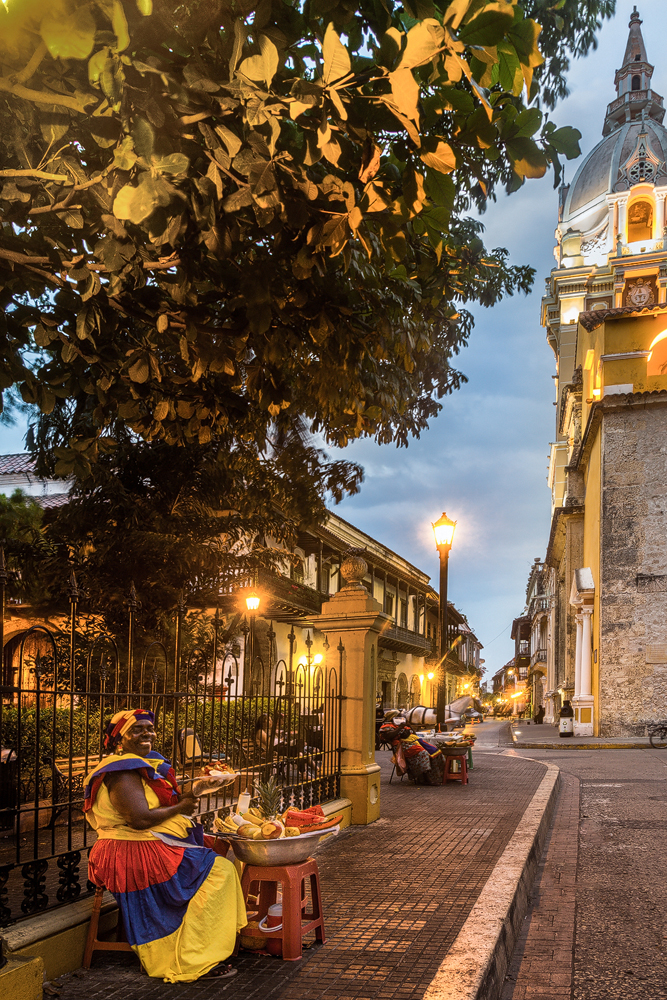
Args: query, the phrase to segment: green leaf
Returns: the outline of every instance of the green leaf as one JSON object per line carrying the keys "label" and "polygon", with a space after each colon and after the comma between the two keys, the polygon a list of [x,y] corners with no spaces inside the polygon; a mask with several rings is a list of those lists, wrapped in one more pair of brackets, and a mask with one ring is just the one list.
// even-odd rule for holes
{"label": "green leaf", "polygon": [[507,151],[512,160],[512,164],[515,171],[520,177],[539,178],[545,174],[547,167],[547,160],[545,155],[532,139],[520,137],[507,141],[506,145]]}
{"label": "green leaf", "polygon": [[438,141],[433,150],[425,149],[420,154],[421,160],[430,168],[441,173],[449,173],[456,168],[456,158],[454,153],[450,146],[443,141]]}
{"label": "green leaf", "polygon": [[339,36],[332,23],[329,23],[325,33],[322,49],[324,63],[323,76],[324,85],[328,85],[348,75],[351,70],[351,60],[346,48],[342,44]]}
{"label": "green leaf", "polygon": [[573,159],[577,157],[581,154],[581,150],[579,142],[581,138],[581,134],[579,130],[568,126],[564,126],[552,132],[548,136],[548,142],[560,153],[568,159]]}
{"label": "green leaf", "polygon": [[114,0],[112,19],[112,27],[117,40],[116,51],[123,51],[128,47],[130,40],[128,30],[128,26],[123,7],[119,0]]}
{"label": "green leaf", "polygon": [[444,208],[449,212],[453,208],[456,194],[456,190],[452,177],[439,172],[428,169],[426,173],[425,186],[427,194],[431,200],[436,206]]}
{"label": "green leaf", "polygon": [[134,144],[131,136],[126,136],[123,140],[118,148],[114,152],[114,166],[121,170],[130,170],[137,161],[138,157],[134,150]]}
{"label": "green leaf", "polygon": [[57,9],[45,16],[41,21],[40,30],[41,36],[51,56],[55,59],[87,59],[93,49],[96,27],[89,6],[79,8],[68,16],[64,16],[61,10]]}
{"label": "green leaf", "polygon": [[155,139],[155,132],[153,128],[146,119],[138,116],[135,120],[131,130],[132,137],[134,141],[134,147],[139,156],[149,160],[153,154]]}
{"label": "green leaf", "polygon": [[260,35],[259,42],[262,55],[253,55],[243,60],[238,68],[239,73],[254,81],[264,81],[269,89],[279,65],[279,56],[277,48],[271,40],[265,35]]}
{"label": "green leaf", "polygon": [[40,130],[45,140],[50,144],[57,142],[65,136],[68,131],[70,124],[70,118],[68,114],[59,110],[50,111],[45,109],[39,117],[39,124]]}
{"label": "green leaf", "polygon": [[96,116],[92,116],[89,120],[91,133],[97,145],[103,148],[107,148],[116,144],[120,136],[120,125],[116,118]]}
{"label": "green leaf", "polygon": [[143,355],[131,365],[128,371],[131,381],[138,383],[144,383],[148,380],[150,373],[150,366],[148,361]]}
{"label": "green leaf", "polygon": [[482,11],[479,15],[459,29],[458,36],[466,45],[487,46],[493,46],[501,42],[514,22],[514,9],[508,5],[502,5],[508,9],[504,11],[500,10]]}
{"label": "green leaf", "polygon": [[187,174],[190,164],[189,158],[185,155],[181,153],[175,153],[162,157],[153,157],[152,162],[156,169],[163,173],[172,175]]}
{"label": "green leaf", "polygon": [[141,174],[138,186],[125,185],[118,193],[114,201],[113,210],[115,217],[121,220],[129,220],[137,225],[150,216],[157,206],[168,204],[170,199],[165,193],[163,188],[156,179],[147,174]]}
{"label": "green leaf", "polygon": [[400,69],[408,69],[422,65],[432,59],[443,44],[445,35],[442,26],[434,19],[427,19],[412,27],[407,34],[406,46],[399,64]]}
{"label": "green leaf", "polygon": [[542,123],[542,112],[537,108],[530,108],[524,110],[517,115],[512,132],[513,137],[525,137],[530,138],[537,132]]}

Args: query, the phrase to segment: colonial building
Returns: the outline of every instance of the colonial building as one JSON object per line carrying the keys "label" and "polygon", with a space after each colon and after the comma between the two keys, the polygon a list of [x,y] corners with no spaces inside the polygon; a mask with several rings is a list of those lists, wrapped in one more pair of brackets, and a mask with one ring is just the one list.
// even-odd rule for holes
{"label": "colonial building", "polygon": [[667,235],[665,211],[667,192],[667,130],[663,125],[663,98],[652,89],[653,66],[649,62],[636,7],[630,18],[628,42],[622,65],[615,75],[616,96],[608,106],[602,130],[603,139],[583,161],[572,183],[561,191],[555,267],[547,283],[541,318],[557,362],[556,432],[551,449],[549,481],[552,494],[552,526],[542,575],[544,596],[553,600],[545,610],[547,719],[553,719],[562,698],[570,698],[575,710],[575,733],[608,735],[643,733],[648,722],[664,717],[667,700],[667,385]]}
{"label": "colonial building", "polygon": [[[431,587],[429,576],[401,556],[331,511],[322,525],[301,532],[294,547],[276,571],[262,571],[253,579],[236,579],[222,590],[219,605],[229,637],[226,648],[237,656],[239,665],[238,689],[248,693],[255,687],[270,685],[281,661],[321,663],[327,655],[326,638],[317,626],[323,605],[345,585],[340,568],[350,550],[359,553],[368,567],[362,582],[387,617],[377,642],[377,695],[385,707],[411,708],[418,705],[435,706],[437,700],[439,596]],[[480,644],[464,616],[450,601],[448,615],[447,702],[462,694],[475,694],[481,673]],[[37,479],[29,454],[0,456],[0,493],[8,494],[18,487],[47,508],[67,503],[66,482]],[[38,623],[29,607],[9,603],[4,631],[3,674],[5,685],[11,686],[16,678],[23,638],[30,627]],[[31,636],[23,655],[31,663],[37,653],[47,654],[48,640],[39,633]],[[255,587],[261,603],[253,615],[248,614],[241,596],[251,587]],[[212,680],[216,690],[225,687],[221,661]],[[27,691],[33,674],[22,678],[21,689]],[[58,616],[49,624],[57,630],[62,624]]]}

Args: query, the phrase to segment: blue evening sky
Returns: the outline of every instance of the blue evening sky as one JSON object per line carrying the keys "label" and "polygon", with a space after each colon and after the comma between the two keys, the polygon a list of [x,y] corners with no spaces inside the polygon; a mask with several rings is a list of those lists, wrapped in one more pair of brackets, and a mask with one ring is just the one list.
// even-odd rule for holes
{"label": "blue evening sky", "polygon": [[[518,193],[501,199],[484,214],[486,245],[508,247],[513,263],[530,263],[537,271],[532,295],[511,298],[491,310],[476,310],[476,326],[469,345],[455,361],[470,380],[459,392],[444,400],[443,411],[423,436],[406,450],[359,441],[345,452],[364,466],[367,475],[361,493],[337,506],[336,512],[428,572],[438,589],[438,562],[430,523],[444,511],[459,522],[449,563],[449,597],[466,616],[483,645],[487,679],[514,654],[509,637],[511,620],[523,611],[528,572],[535,556],[544,558],[550,527],[550,495],[546,481],[549,446],[554,437],[554,357],[540,325],[540,303],[545,280],[555,263],[552,253],[557,217],[557,197],[551,176],[538,181],[528,181]],[[581,148],[584,155],[600,140],[606,105],[615,97],[614,73],[623,60],[633,3],[619,0],[615,19],[603,25],[597,50],[573,64],[569,79],[571,95],[552,115],[558,125],[571,124],[582,132]],[[639,0],[648,57],[656,68],[653,81],[657,92],[664,95],[667,84],[667,58],[661,59],[666,13],[664,0]],[[580,160],[566,163],[566,180],[571,182]]]}
{"label": "blue evening sky", "polygon": [[[487,246],[509,248],[513,263],[530,263],[537,271],[533,294],[528,297],[512,297],[492,310],[477,310],[477,324],[469,344],[456,361],[470,382],[444,402],[443,410],[427,432],[406,450],[359,441],[343,453],[365,466],[366,478],[361,493],[335,508],[338,513],[430,574],[437,589],[438,565],[430,523],[444,511],[459,522],[450,561],[449,594],[485,646],[487,678],[513,655],[508,626],[524,607],[527,574],[535,556],[544,557],[550,525],[550,496],[546,481],[549,444],[554,434],[554,359],[540,324],[540,301],[545,279],[553,265],[553,232],[557,223],[557,196],[550,178],[527,182],[519,192],[492,205],[484,217]],[[607,103],[614,98],[614,70],[621,65],[633,3],[619,0],[617,18],[603,25],[597,50],[574,64],[570,76],[571,96],[558,107],[553,117],[559,125],[570,124],[580,129],[584,154],[599,141]],[[654,88],[664,95],[667,84],[667,67],[659,59],[665,23],[665,0],[641,0],[639,6],[648,56],[655,66]],[[0,427],[0,453],[23,451],[24,428]],[[566,165],[566,179],[571,181],[579,161]]]}

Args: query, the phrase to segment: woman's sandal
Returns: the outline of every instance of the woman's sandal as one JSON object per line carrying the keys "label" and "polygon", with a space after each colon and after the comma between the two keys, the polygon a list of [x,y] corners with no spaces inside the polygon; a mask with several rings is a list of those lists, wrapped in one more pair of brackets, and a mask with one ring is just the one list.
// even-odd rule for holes
{"label": "woman's sandal", "polygon": [[230,965],[221,963],[199,978],[204,980],[211,979],[226,979],[231,978],[237,974],[239,970]]}

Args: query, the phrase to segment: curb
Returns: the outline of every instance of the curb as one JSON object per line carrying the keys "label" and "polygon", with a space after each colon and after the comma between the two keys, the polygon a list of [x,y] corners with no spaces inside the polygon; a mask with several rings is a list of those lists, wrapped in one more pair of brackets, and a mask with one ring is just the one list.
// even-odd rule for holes
{"label": "curb", "polygon": [[547,771],[502,855],[496,864],[469,915],[424,995],[424,1000],[498,1000],[521,926],[528,909],[528,898],[555,810],[561,770],[555,765],[546,763]]}
{"label": "curb", "polygon": [[556,742],[529,742],[516,739],[515,732],[511,724],[507,728],[513,746],[521,749],[576,750],[621,749],[651,749],[650,744],[633,741],[599,743],[595,744],[578,742],[573,738],[560,739]]}
{"label": "curb", "polygon": [[560,743],[529,743],[513,739],[513,746],[517,748],[526,749],[555,750],[585,750],[589,751],[596,750],[620,750],[635,749],[639,750],[652,749],[649,744],[627,743],[619,743],[613,744],[609,743],[597,744],[581,744],[564,741]]}

